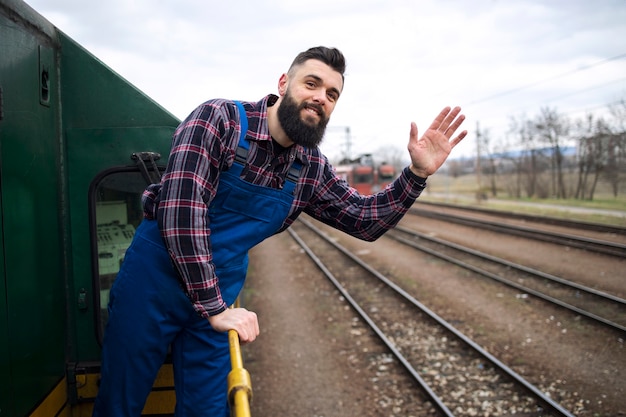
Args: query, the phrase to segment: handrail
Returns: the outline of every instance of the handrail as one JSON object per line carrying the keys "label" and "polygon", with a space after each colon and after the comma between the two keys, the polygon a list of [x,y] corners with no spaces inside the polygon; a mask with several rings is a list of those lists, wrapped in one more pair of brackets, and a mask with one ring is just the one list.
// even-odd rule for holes
{"label": "handrail", "polygon": [[[250,404],[252,397],[252,388],[250,375],[247,370],[243,367],[243,362],[237,330],[229,330],[228,334],[230,351],[231,365],[231,370],[228,376],[228,398],[231,411],[231,416],[236,417],[251,417]],[[235,305],[239,305],[237,300]]]}

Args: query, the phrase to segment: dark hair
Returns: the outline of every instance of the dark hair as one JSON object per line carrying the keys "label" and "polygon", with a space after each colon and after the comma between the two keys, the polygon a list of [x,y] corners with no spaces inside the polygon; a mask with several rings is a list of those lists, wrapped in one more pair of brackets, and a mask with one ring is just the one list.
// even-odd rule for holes
{"label": "dark hair", "polygon": [[307,50],[298,54],[292,63],[289,69],[289,73],[295,67],[302,64],[308,60],[313,59],[318,60],[326,64],[341,74],[343,80],[346,66],[345,59],[342,53],[337,48],[329,48],[321,46],[310,48]]}

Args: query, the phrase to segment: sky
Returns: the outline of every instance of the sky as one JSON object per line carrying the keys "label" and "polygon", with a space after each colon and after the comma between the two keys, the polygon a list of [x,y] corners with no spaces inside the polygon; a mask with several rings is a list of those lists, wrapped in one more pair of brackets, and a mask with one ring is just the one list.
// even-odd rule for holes
{"label": "sky", "polygon": [[512,118],[534,119],[545,107],[574,120],[587,114],[608,115],[608,105],[626,99],[626,0],[321,0],[306,2],[287,0],[26,0],[29,5],[59,29],[181,120],[198,105],[212,97],[256,101],[270,93],[277,93],[278,80],[298,53],[317,45],[338,47],[347,59],[344,89],[330,120],[322,149],[332,161],[348,153],[354,158],[362,153],[398,153],[408,158],[407,145],[412,120],[423,133],[444,106],[461,106],[466,118],[464,126],[470,134],[453,150],[453,156],[476,156],[476,132],[486,133],[494,145],[506,141]]}

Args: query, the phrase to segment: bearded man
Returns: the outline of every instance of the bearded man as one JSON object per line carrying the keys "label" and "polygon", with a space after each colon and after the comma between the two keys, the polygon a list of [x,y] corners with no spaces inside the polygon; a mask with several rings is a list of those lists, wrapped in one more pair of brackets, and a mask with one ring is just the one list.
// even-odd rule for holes
{"label": "bearded man", "polygon": [[345,66],[344,56],[336,48],[314,47],[297,55],[287,73],[281,75],[278,82],[278,96],[270,94],[257,102],[242,102],[220,99],[209,100],[198,107],[180,124],[174,135],[167,168],[160,183],[150,185],[143,195],[144,219],[138,228],[110,293],[109,318],[105,332],[102,356],[102,377],[93,416],[139,416],[158,371],[170,349],[174,371],[177,416],[228,416],[227,379],[230,367],[227,331],[236,330],[242,343],[251,343],[260,333],[256,314],[243,308],[231,308],[243,286],[248,264],[248,251],[263,240],[288,228],[302,212],[360,239],[373,241],[395,226],[425,188],[427,178],[443,164],[450,152],[466,135],[466,130],[454,136],[464,119],[459,108],[444,108],[420,139],[415,122],[410,125],[408,149],[411,161],[394,182],[374,195],[361,195],[339,176],[318,148],[330,117],[343,91]]}

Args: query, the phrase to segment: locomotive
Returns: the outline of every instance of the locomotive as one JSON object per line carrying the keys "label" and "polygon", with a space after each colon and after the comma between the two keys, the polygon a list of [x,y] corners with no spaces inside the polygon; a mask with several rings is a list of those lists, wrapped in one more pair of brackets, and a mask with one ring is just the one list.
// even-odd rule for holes
{"label": "locomotive", "polygon": [[394,166],[385,162],[376,165],[372,154],[364,154],[354,159],[343,158],[335,168],[335,172],[345,180],[361,194],[368,195],[375,193],[382,189],[394,180],[396,176],[396,171]]}
{"label": "locomotive", "polygon": [[[99,376],[101,342],[107,314],[108,293],[125,252],[142,217],[141,195],[147,183],[157,180],[167,161],[172,135],[180,121],[105,65],[21,0],[0,0],[0,260],[2,264],[0,291],[0,416],[90,416]],[[162,368],[143,413],[152,415],[172,415],[175,404],[171,366],[166,363]]]}

